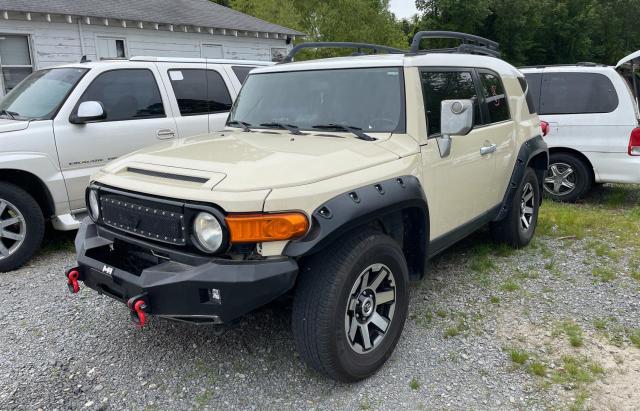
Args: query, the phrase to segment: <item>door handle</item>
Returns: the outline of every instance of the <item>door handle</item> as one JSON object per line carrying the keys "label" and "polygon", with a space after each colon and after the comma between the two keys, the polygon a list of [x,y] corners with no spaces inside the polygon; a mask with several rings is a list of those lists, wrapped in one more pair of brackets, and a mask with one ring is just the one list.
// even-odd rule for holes
{"label": "door handle", "polygon": [[497,148],[497,145],[495,144],[489,144],[491,145],[484,146],[480,148],[480,154],[482,155],[486,155],[495,152]]}
{"label": "door handle", "polygon": [[160,139],[166,139],[175,137],[175,131],[171,129],[161,129],[157,131],[157,137]]}

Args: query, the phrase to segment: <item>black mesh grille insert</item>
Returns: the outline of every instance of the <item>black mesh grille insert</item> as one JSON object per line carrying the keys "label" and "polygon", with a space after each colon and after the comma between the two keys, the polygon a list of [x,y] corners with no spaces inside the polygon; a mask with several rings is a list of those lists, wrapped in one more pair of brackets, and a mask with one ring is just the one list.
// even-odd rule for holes
{"label": "black mesh grille insert", "polygon": [[181,207],[174,206],[131,198],[121,195],[104,193],[100,198],[101,212],[101,220],[103,224],[119,230],[146,238],[171,244],[182,245],[186,244],[184,216]]}

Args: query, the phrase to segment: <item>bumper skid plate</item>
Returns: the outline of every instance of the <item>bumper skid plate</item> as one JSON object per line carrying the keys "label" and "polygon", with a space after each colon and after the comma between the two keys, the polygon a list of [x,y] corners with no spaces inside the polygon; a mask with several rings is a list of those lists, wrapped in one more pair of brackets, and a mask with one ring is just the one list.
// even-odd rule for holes
{"label": "bumper skid plate", "polygon": [[128,255],[114,255],[114,239],[100,234],[98,227],[87,219],[81,224],[76,240],[78,266],[66,272],[69,289],[74,293],[79,290],[78,281],[82,281],[89,288],[127,304],[131,312],[132,321],[139,327],[145,326],[148,315],[154,315],[192,322],[222,324],[228,323],[272,301],[293,288],[298,271],[297,261],[289,258],[255,261],[232,261],[213,258],[193,265],[158,258],[158,264],[150,264],[139,272],[126,269],[126,265],[116,263],[135,257]]}

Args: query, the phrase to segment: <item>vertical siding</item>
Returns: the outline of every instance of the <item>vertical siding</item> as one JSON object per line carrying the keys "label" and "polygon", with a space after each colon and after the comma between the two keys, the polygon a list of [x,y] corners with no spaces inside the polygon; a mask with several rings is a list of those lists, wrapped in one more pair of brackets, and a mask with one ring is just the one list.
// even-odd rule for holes
{"label": "vertical siding", "polygon": [[44,21],[42,17],[34,17],[34,21],[4,20],[0,21],[0,34],[27,34],[31,36],[33,57],[36,69],[63,64],[78,62],[84,52],[90,60],[97,60],[97,38],[101,36],[125,38],[128,56],[144,55],[151,56],[192,58],[201,57],[201,47],[202,43],[222,45],[225,58],[233,59],[258,60],[271,61],[271,47],[282,48],[286,47],[284,40],[249,37],[240,37],[212,35],[204,31],[200,33],[184,33],[180,27],[173,32],[153,30],[151,26],[143,29],[130,27],[126,28],[121,27],[119,22],[111,20],[111,26],[104,26],[102,19],[92,19],[92,24],[82,23],[83,41],[81,46],[79,27],[76,18],[70,24],[59,18],[55,18],[51,23]]}

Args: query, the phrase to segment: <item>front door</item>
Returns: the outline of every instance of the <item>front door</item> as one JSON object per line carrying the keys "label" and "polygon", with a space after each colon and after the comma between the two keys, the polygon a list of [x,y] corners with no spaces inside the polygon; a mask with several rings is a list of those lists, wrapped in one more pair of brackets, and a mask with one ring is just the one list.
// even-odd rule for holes
{"label": "front door", "polygon": [[[121,156],[176,135],[176,126],[166,99],[162,97],[158,83],[158,73],[147,67],[108,70],[97,73],[92,70],[77,89],[81,96],[72,95],[54,121],[54,130],[59,159],[72,210],[85,209],[84,193],[91,175],[108,162]],[[97,101],[101,103],[106,114],[106,119],[98,122],[79,125],[70,123],[68,117],[76,111],[79,104],[86,101]],[[86,82],[91,82],[85,88]]]}
{"label": "front door", "polygon": [[[478,78],[474,69],[439,69],[425,68],[420,70],[428,134],[428,143],[422,146],[423,176],[429,188],[427,192],[431,218],[431,240],[437,238],[485,214],[497,204],[493,188],[495,173],[495,152],[488,148],[493,147],[492,132],[484,126],[483,115],[480,109]],[[440,119],[441,101],[452,99],[474,99],[474,127],[468,135],[451,136],[452,140],[450,155],[441,157],[436,138],[440,137]]]}

